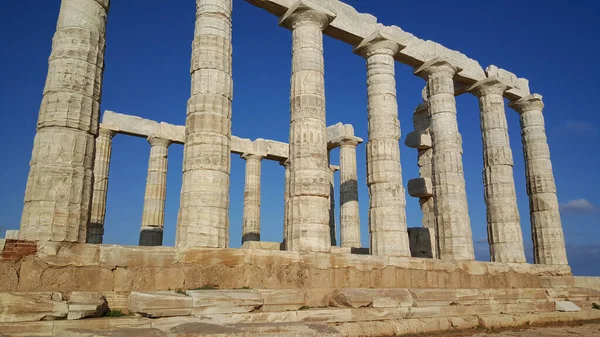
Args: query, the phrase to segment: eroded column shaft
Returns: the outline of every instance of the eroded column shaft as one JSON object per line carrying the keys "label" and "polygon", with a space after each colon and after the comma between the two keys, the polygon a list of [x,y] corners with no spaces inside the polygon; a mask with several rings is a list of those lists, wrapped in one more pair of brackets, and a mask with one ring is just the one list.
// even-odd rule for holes
{"label": "eroded column shaft", "polygon": [[524,251],[522,234],[516,196],[513,172],[513,159],[508,136],[508,127],[505,113],[503,93],[507,88],[501,83],[480,86],[475,92],[479,99],[481,128],[483,144],[483,170],[484,192],[486,207],[488,238],[490,249],[491,262],[522,263],[526,262]]}
{"label": "eroded column shaft", "polygon": [[63,0],[53,41],[48,70],[35,136],[21,222],[20,238],[27,240],[43,240],[77,242],[85,242],[92,198],[92,190],[95,137],[98,131],[99,108],[104,66],[105,38],[109,0]]}
{"label": "eroded column shaft", "polygon": [[287,250],[288,235],[289,227],[289,187],[290,181],[289,164],[289,160],[284,161],[280,164],[285,167],[284,190],[284,204],[283,239],[283,247]]}
{"label": "eroded column shaft", "polygon": [[112,149],[112,142],[115,132],[111,130],[100,128],[98,136],[96,140],[96,147],[93,173],[94,175],[92,206],[86,241],[88,243],[99,244],[103,243],[104,226],[106,211],[106,205],[108,185],[109,172]]}
{"label": "eroded column shaft", "polygon": [[462,159],[462,141],[457,122],[453,77],[457,69],[445,62],[431,65],[420,71],[420,75],[427,81],[427,91],[430,120],[430,131],[432,139],[432,180],[434,192],[434,203],[437,231],[439,243],[439,254],[441,259],[452,260],[474,260],[474,252],[467,201]]}
{"label": "eroded column shaft", "polygon": [[164,216],[167,184],[166,186],[168,163],[168,151],[171,141],[159,138],[149,137],[148,140],[151,146],[148,169],[141,228],[139,243],[140,246],[161,246],[163,241]]}
{"label": "eroded column shaft", "polygon": [[242,156],[246,163],[244,198],[244,203],[242,229],[242,244],[247,241],[260,241],[260,197],[261,193],[260,189],[261,173],[261,165],[262,157],[257,155],[247,154]]}
{"label": "eroded column shaft", "polygon": [[292,14],[287,20],[287,25],[291,28],[293,37],[292,49],[293,53],[290,105],[291,115],[289,149],[290,169],[290,229],[288,239],[289,249],[297,251],[329,252],[331,245],[329,231],[329,173],[327,157],[326,136],[323,42],[322,31],[329,22],[328,16],[309,9]]}
{"label": "eroded column shaft", "polygon": [[510,105],[520,113],[521,129],[526,172],[527,192],[529,196],[531,226],[534,249],[534,262],[540,264],[563,265],[568,264],[556,190],[549,150],[545,129],[544,118],[542,112],[544,106],[540,95],[535,94],[523,98]]}
{"label": "eroded column shaft", "polygon": [[330,177],[329,175],[330,188],[329,201],[330,199],[329,214],[330,238],[331,246],[337,246],[336,226],[335,203],[335,172],[339,170],[339,167],[330,165]]}
{"label": "eroded column shaft", "polygon": [[360,229],[360,219],[358,197],[357,170],[356,155],[356,150],[357,142],[350,141],[340,145],[340,233],[341,247],[361,248]]}
{"label": "eroded column shaft", "polygon": [[231,107],[233,95],[232,69],[231,20],[232,0],[197,0],[196,24],[192,49],[191,75],[192,79],[191,96],[188,102],[187,112],[181,200],[178,223],[177,247],[226,247],[228,243],[228,221],[230,170]]}
{"label": "eroded column shaft", "polygon": [[367,152],[367,184],[369,188],[370,199],[369,218],[369,227],[371,235],[371,251],[373,255],[383,255],[410,256],[405,209],[406,202],[401,172],[399,142],[400,136],[400,126],[397,107],[394,56],[397,52],[399,47],[395,44],[385,41],[366,46],[368,102],[368,142],[366,146]]}

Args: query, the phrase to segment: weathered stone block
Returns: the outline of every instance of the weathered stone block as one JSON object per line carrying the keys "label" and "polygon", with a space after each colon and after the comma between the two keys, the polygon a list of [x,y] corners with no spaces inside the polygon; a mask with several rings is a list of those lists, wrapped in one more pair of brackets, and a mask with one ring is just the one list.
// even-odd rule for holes
{"label": "weathered stone block", "polygon": [[31,292],[29,293],[0,293],[0,322],[24,322],[48,320],[63,319],[67,317],[68,311],[67,303],[62,301],[62,297],[60,293],[44,292]]}
{"label": "weathered stone block", "polygon": [[129,311],[138,315],[149,317],[186,316],[191,314],[192,310],[192,298],[183,294],[179,294],[174,292],[164,291],[159,292],[132,292],[129,297],[128,301],[129,307]]}
{"label": "weathered stone block", "polygon": [[581,310],[581,308],[569,301],[556,301],[555,303],[555,307],[556,311],[563,312],[577,312]]}
{"label": "weathered stone block", "polygon": [[69,312],[67,318],[68,320],[95,317],[102,317],[109,309],[106,298],[100,292],[73,292],[69,294],[68,307]]}
{"label": "weathered stone block", "polygon": [[427,258],[433,258],[432,242],[431,237],[430,228],[417,227],[419,228],[408,228],[408,233],[410,249],[412,257]]}
{"label": "weathered stone block", "polygon": [[185,292],[192,300],[192,315],[249,312],[254,311],[260,308],[264,302],[262,294],[254,290],[189,290]]}
{"label": "weathered stone block", "polygon": [[258,290],[261,294],[263,298],[263,302],[262,311],[276,311],[297,310],[305,305],[305,291],[301,289],[282,289],[280,290]]}

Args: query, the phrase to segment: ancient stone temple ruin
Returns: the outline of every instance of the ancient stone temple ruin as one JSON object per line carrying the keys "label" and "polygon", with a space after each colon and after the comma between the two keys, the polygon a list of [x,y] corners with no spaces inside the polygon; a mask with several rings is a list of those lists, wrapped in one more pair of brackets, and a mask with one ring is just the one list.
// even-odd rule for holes
{"label": "ancient stone temple ruin", "polygon": [[[62,0],[37,126],[20,230],[8,234],[0,250],[0,332],[12,336],[72,336],[84,329],[89,336],[129,333],[147,336],[380,336],[481,327],[497,327],[600,318],[600,311],[591,309],[593,301],[600,301],[600,278],[573,277],[568,264],[544,122],[542,96],[530,92],[528,81],[494,65],[486,67],[458,52],[419,38],[395,26],[387,26],[337,0],[248,0],[279,18],[280,27],[290,30],[292,56],[289,143],[260,139],[242,139],[231,135],[232,101],[232,0],[196,0],[196,20],[191,61],[191,90],[186,117],[179,126],[108,111],[99,120],[109,0]],[[151,149],[138,247],[102,245],[112,138],[118,134],[147,138]],[[367,125],[326,124],[323,48],[323,33],[351,45],[366,64]],[[455,95],[472,94],[479,99],[484,165],[483,175],[491,262],[475,262],[463,171],[462,142],[457,123]],[[395,78],[396,63],[414,68],[414,74],[424,79],[423,101],[414,111],[414,131],[407,135],[405,145],[418,150],[419,177],[403,182],[400,161],[400,133]],[[285,204],[282,242],[260,242],[260,163],[266,159],[281,162]],[[535,264],[526,263],[513,175],[513,157],[509,143],[504,98],[520,117]],[[183,145],[184,163],[175,247],[162,247],[168,149],[173,143]],[[230,162],[233,153],[246,160],[242,249],[228,249]],[[369,128],[366,143],[369,214],[359,214],[356,150],[363,140],[355,136],[354,128]],[[420,199],[424,229],[407,230],[405,184],[410,195]],[[340,238],[336,238],[333,175],[340,170]],[[360,216],[368,218],[370,247],[361,247]],[[330,165],[330,150],[340,148],[340,167]],[[131,313],[125,318],[101,317],[110,312]],[[426,260],[417,251],[427,242]]]}

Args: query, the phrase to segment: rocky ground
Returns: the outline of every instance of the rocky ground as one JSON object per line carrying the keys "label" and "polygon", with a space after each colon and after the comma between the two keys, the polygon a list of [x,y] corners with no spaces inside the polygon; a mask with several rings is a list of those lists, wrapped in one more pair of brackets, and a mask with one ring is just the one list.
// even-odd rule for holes
{"label": "rocky ground", "polygon": [[566,324],[556,324],[533,327],[501,330],[474,330],[451,333],[426,334],[415,335],[411,337],[467,337],[600,337],[600,321],[592,321],[594,322]]}

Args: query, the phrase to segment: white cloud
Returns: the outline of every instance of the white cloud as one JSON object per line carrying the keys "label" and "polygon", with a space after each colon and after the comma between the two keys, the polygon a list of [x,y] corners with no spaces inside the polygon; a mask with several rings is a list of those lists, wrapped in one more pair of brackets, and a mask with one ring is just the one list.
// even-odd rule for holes
{"label": "white cloud", "polygon": [[594,137],[598,135],[598,127],[590,122],[584,121],[574,121],[570,120],[565,122],[558,126],[558,131],[564,134],[575,135],[589,137]]}
{"label": "white cloud", "polygon": [[575,199],[561,205],[560,210],[564,212],[579,213],[586,213],[595,211],[596,207],[592,203],[585,199],[581,198],[582,199]]}

